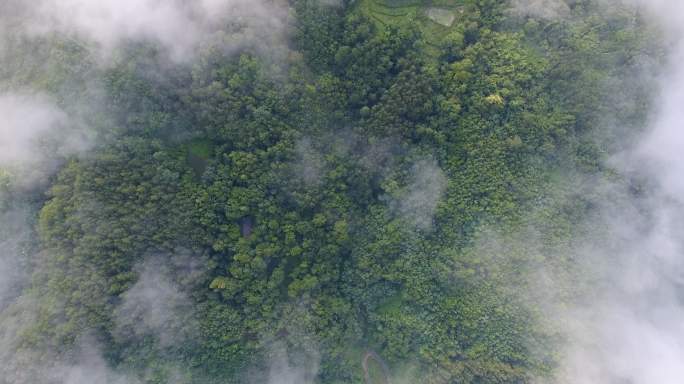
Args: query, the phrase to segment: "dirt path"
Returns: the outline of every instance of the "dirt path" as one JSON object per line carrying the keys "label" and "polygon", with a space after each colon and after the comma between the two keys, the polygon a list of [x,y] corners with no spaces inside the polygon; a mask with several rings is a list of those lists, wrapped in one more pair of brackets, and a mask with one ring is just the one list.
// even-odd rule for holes
{"label": "dirt path", "polygon": [[373,384],[370,378],[368,370],[367,362],[368,358],[372,356],[381,366],[388,384],[392,384],[391,375],[388,367],[384,361],[374,352],[366,349],[362,362],[362,366],[365,373],[366,384]]}

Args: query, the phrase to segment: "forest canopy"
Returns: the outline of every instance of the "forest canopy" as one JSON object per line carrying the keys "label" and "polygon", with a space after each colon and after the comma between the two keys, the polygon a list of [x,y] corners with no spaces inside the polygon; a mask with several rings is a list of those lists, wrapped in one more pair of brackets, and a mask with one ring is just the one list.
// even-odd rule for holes
{"label": "forest canopy", "polygon": [[[31,5],[8,1],[0,49],[0,204],[0,383],[365,383],[362,361],[369,350],[383,357],[395,383],[552,383],[565,359],[564,311],[592,295],[596,286],[590,260],[581,258],[586,243],[601,244],[606,235],[598,208],[615,198],[607,184],[623,185],[638,200],[649,187],[639,176],[620,173],[605,160],[632,144],[646,126],[656,87],[650,76],[666,63],[666,46],[657,24],[638,9],[617,1],[560,1],[544,7],[532,1],[409,0],[265,1],[228,1],[221,19],[204,10],[179,7],[188,36],[162,34],[148,25],[101,41],[92,29],[58,28],[37,31],[30,24]],[[368,360],[376,380],[382,380],[380,362]]]}

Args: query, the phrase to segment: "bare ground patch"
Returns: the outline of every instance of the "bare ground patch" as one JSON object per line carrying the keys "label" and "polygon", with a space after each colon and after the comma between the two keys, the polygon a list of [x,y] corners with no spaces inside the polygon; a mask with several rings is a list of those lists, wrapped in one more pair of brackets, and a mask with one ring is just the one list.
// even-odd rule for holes
{"label": "bare ground patch", "polygon": [[450,27],[453,23],[455,19],[455,16],[453,12],[449,10],[440,8],[428,8],[425,12],[430,19],[435,22],[446,27]]}

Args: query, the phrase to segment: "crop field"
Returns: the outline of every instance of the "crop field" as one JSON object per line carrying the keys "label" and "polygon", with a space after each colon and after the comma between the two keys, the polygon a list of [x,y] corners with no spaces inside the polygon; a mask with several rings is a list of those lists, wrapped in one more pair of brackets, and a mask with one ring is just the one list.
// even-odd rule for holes
{"label": "crop field", "polygon": [[370,4],[371,11],[376,14],[381,14],[386,16],[399,17],[404,17],[410,12],[418,10],[418,6],[412,6],[396,8],[385,7],[372,2]]}
{"label": "crop field", "polygon": [[383,30],[387,24],[399,22],[412,12],[417,12],[421,3],[420,1],[412,0],[363,0],[360,4],[359,9],[372,17],[378,29]]}
{"label": "crop field", "polygon": [[470,3],[470,1],[456,0],[434,0],[426,2],[426,6],[427,5],[434,7],[445,8],[443,7],[450,8],[456,8],[467,3]]}

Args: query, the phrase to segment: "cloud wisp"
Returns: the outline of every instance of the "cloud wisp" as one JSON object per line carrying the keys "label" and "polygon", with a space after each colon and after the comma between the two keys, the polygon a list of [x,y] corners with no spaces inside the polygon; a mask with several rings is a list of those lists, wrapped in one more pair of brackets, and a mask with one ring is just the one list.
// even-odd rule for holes
{"label": "cloud wisp", "polygon": [[[652,113],[645,132],[633,146],[610,159],[610,164],[623,174],[626,182],[610,182],[600,193],[606,198],[599,206],[596,226],[601,228],[599,238],[581,238],[583,243],[575,258],[587,276],[591,276],[591,288],[577,297],[575,304],[565,307],[566,303],[551,312],[559,315],[555,323],[570,339],[563,353],[563,364],[556,381],[562,384],[626,383],[635,384],[662,383],[680,383],[684,375],[684,303],[682,295],[684,283],[684,146],[684,69],[681,65],[684,53],[684,3],[676,0],[600,0],[593,5],[599,5],[604,12],[631,8],[633,15],[656,19],[669,42],[675,41],[669,53],[669,66],[656,77],[644,70],[647,82],[659,84],[659,95],[652,103]],[[560,0],[516,0],[511,2],[513,13],[548,20],[563,18],[573,20],[568,1]],[[620,128],[608,129],[612,122],[607,118],[603,122],[606,135],[619,133]],[[596,186],[597,180],[585,176],[578,184]],[[634,182],[646,184],[641,193],[636,194],[631,189]],[[619,96],[631,92],[627,89],[616,93],[614,103],[620,103]],[[550,280],[546,289],[552,291],[555,284]],[[648,67],[650,58],[640,58]],[[616,138],[604,137],[608,141]]]}
{"label": "cloud wisp", "polygon": [[23,255],[26,239],[30,236],[27,221],[27,209],[24,207],[14,207],[2,213],[3,196],[0,193],[0,222],[2,225],[0,228],[0,311],[21,293],[21,287],[25,281],[25,277],[23,272],[22,263],[25,259]]}
{"label": "cloud wisp", "polygon": [[53,174],[65,157],[84,154],[92,148],[93,136],[86,126],[75,118],[67,115],[46,95],[8,92],[0,94],[0,169],[5,171],[14,190],[31,191],[38,186],[45,187],[49,175]]}
{"label": "cloud wisp", "polygon": [[434,220],[434,213],[443,196],[446,185],[446,179],[443,172],[435,161],[431,160],[419,160],[412,166],[411,173],[411,180],[410,184],[407,188],[397,189],[395,184],[389,185],[387,190],[391,191],[386,198],[389,210],[398,216],[406,218],[416,227],[425,230],[432,228]]}
{"label": "cloud wisp", "polygon": [[[50,133],[66,125],[68,119],[65,113],[51,103],[46,98],[32,95],[21,95],[7,93],[0,95],[0,137],[0,166],[9,166],[21,164],[34,164],[41,159],[39,148],[40,142],[45,139]],[[70,146],[76,144],[72,137],[59,137],[64,144]]]}
{"label": "cloud wisp", "polygon": [[315,360],[311,362],[311,366],[304,369],[299,369],[292,366],[288,358],[284,355],[280,355],[272,363],[269,370],[269,375],[268,384],[309,384],[313,383],[319,370],[318,361]]}
{"label": "cloud wisp", "polygon": [[112,371],[104,360],[101,355],[101,351],[91,343],[84,343],[80,348],[80,358],[78,364],[66,366],[58,366],[52,369],[53,374],[51,380],[58,380],[64,384],[143,384],[134,378],[123,376]]}
{"label": "cloud wisp", "polygon": [[569,14],[570,10],[567,4],[562,0],[512,0],[510,4],[513,12],[520,15],[530,15],[536,18],[545,19],[554,19],[561,18],[566,15]]}
{"label": "cloud wisp", "polygon": [[161,256],[152,256],[139,267],[139,278],[135,285],[125,292],[122,297],[123,301],[114,313],[118,328],[116,334],[121,338],[142,338],[146,336],[153,336],[161,348],[177,347],[188,337],[195,333],[197,326],[194,316],[194,307],[184,292],[179,289],[172,283],[171,272],[168,266],[168,260]]}

